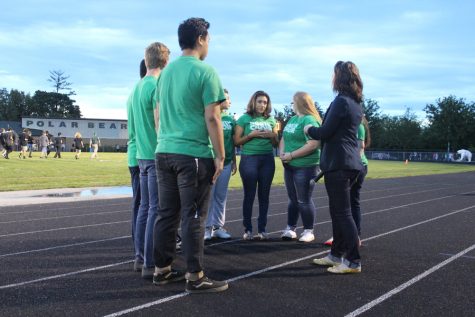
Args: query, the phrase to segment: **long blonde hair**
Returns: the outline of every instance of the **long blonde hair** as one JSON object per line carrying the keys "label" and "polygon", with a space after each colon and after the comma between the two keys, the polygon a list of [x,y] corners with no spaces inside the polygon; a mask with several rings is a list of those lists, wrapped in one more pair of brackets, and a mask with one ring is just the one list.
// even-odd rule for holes
{"label": "long blonde hair", "polygon": [[76,138],[81,138],[81,134],[78,132],[76,132],[74,136]]}
{"label": "long blonde hair", "polygon": [[311,115],[321,124],[322,120],[317,110],[314,102],[312,98],[308,93],[299,91],[295,93],[293,98],[295,106],[297,110],[300,114],[307,115]]}

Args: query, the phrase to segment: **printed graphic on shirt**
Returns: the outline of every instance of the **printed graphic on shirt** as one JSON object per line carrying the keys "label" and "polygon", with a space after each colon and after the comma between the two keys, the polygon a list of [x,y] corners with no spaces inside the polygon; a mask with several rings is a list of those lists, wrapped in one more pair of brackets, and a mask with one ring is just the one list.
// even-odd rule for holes
{"label": "printed graphic on shirt", "polygon": [[284,132],[291,133],[295,133],[295,129],[299,126],[298,122],[297,124],[293,124],[289,123],[285,126],[284,131]]}
{"label": "printed graphic on shirt", "polygon": [[265,122],[250,122],[250,129],[253,130],[261,130],[272,131],[272,127],[269,123]]}
{"label": "printed graphic on shirt", "polygon": [[224,130],[232,130],[233,128],[233,126],[231,122],[229,121],[222,121],[223,129]]}

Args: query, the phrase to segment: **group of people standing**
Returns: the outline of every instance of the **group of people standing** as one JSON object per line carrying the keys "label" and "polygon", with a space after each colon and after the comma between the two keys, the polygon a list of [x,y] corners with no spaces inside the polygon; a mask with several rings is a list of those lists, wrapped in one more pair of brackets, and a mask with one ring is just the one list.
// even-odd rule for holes
{"label": "group of people standing", "polygon": [[[359,218],[352,215],[353,207],[359,207],[359,190],[366,174],[362,161],[364,142],[358,142],[358,130],[363,119],[361,104],[363,86],[356,65],[351,62],[338,62],[334,67],[333,89],[337,94],[322,122],[309,93],[297,92],[293,98],[293,108],[296,115],[287,122],[280,140],[277,122],[271,115],[272,109],[270,96],[265,91],[257,91],[251,97],[245,114],[236,120],[227,112],[231,103],[228,91],[223,88],[217,72],[203,61],[208,54],[209,40],[209,23],[201,18],[191,18],[182,22],[178,29],[178,40],[183,54],[169,64],[170,51],[163,43],[155,42],[148,46],[140,66],[140,79],[129,96],[127,104],[129,142],[128,147],[128,162],[133,188],[133,208],[132,231],[135,253],[134,269],[158,286],[186,279],[186,291],[191,293],[223,291],[228,288],[227,282],[213,280],[206,276],[203,269],[204,240],[215,238],[229,239],[231,235],[224,229],[227,191],[230,177],[237,172],[235,146],[241,147],[239,169],[244,191],[243,212],[244,240],[266,240],[270,236],[266,230],[270,190],[275,171],[274,148],[279,147],[289,201],[287,225],[281,236],[285,241],[297,239],[297,220],[302,216],[303,230],[298,241],[309,242],[314,241],[315,206],[311,198],[317,175],[323,172],[329,198],[333,229],[333,242],[331,252],[327,257],[313,260],[316,265],[330,265],[329,273],[357,273],[361,271],[359,248]],[[181,243],[186,265],[186,273],[174,268],[176,252]],[[255,235],[252,224],[252,208],[256,193],[259,201],[259,215]],[[181,238],[177,233],[181,225]]]}

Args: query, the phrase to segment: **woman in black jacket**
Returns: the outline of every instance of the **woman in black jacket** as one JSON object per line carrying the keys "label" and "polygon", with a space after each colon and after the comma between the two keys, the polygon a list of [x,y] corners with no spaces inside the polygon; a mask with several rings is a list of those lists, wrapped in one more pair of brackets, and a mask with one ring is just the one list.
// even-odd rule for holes
{"label": "woman in black jacket", "polygon": [[323,258],[312,260],[316,265],[330,266],[327,272],[336,273],[361,273],[361,266],[359,248],[359,239],[356,226],[351,213],[350,191],[358,176],[363,168],[358,147],[357,136],[358,127],[362,119],[362,109],[361,104],[363,97],[362,92],[363,86],[358,69],[354,63],[338,61],[334,66],[333,89],[337,95],[326,112],[322,126],[318,128],[307,125],[304,130],[311,138],[322,141],[322,147],[320,167],[325,177],[325,185],[329,198],[329,202],[333,231],[333,242],[330,254]]}

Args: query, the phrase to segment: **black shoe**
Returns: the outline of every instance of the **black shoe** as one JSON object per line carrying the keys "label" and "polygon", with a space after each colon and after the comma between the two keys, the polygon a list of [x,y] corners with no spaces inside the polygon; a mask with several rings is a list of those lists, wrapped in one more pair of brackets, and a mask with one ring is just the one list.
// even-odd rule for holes
{"label": "black shoe", "polygon": [[158,285],[162,285],[167,284],[173,282],[177,282],[185,279],[185,273],[183,272],[172,269],[170,272],[162,274],[155,273],[153,276],[153,284]]}
{"label": "black shoe", "polygon": [[202,278],[196,281],[193,281],[187,280],[186,285],[186,292],[191,293],[203,293],[220,292],[225,290],[228,289],[228,283],[225,281],[216,281],[212,280],[205,276],[202,277]]}
{"label": "black shoe", "polygon": [[139,260],[140,259],[135,259],[134,262],[133,270],[136,272],[141,272],[142,270],[143,265],[143,261]]}

